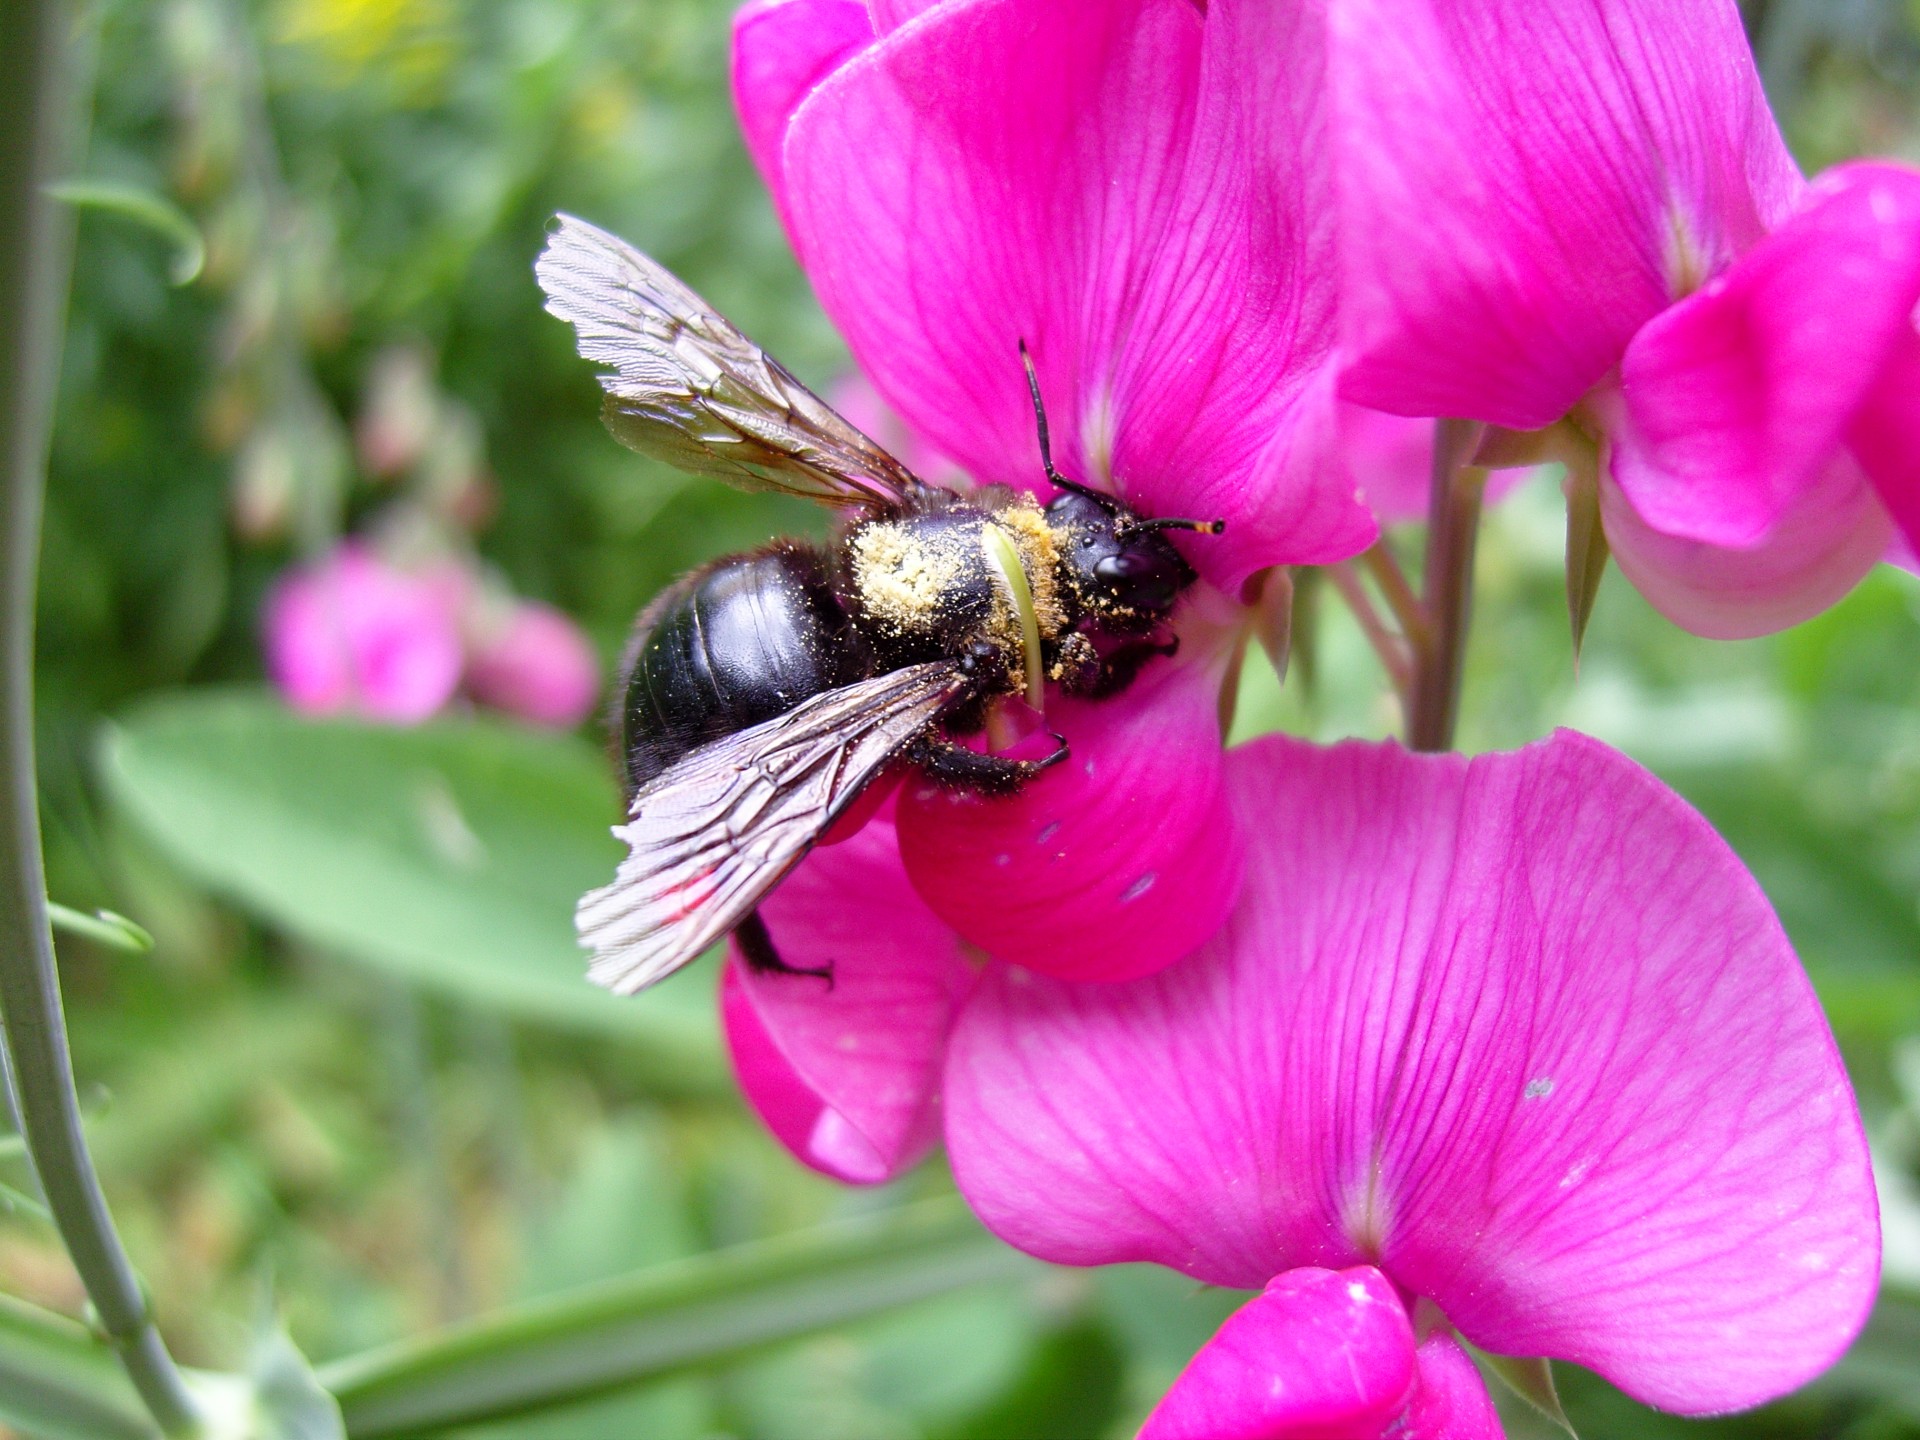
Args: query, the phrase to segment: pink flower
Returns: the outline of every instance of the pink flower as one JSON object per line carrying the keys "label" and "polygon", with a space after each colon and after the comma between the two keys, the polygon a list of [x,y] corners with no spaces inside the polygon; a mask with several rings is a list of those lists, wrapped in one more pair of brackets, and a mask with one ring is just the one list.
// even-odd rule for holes
{"label": "pink flower", "polygon": [[1668,616],[1703,635],[1760,634],[1806,617],[1838,599],[1886,550],[1895,524],[1920,535],[1920,172],[1883,162],[1842,165],[1808,185],[1787,153],[1766,106],[1733,0],[1602,0],[1572,8],[1502,0],[1462,7],[1421,0],[1333,0],[1332,65],[1339,162],[1344,396],[1397,414],[1465,417],[1524,432],[1554,426],[1599,449],[1603,525],[1622,570]]}
{"label": "pink flower", "polygon": [[429,578],[393,568],[363,545],[349,540],[319,561],[283,575],[269,595],[263,616],[269,674],[295,710],[315,714],[346,712],[407,725],[429,718],[451,698],[460,680],[463,657],[457,616],[444,588]]}
{"label": "pink flower", "polygon": [[[1861,1324],[1876,1292],[1879,1226],[1866,1146],[1844,1071],[1804,974],[1756,884],[1702,819],[1643,771],[1598,743],[1564,732],[1519,752],[1467,760],[1352,742],[1325,751],[1274,736],[1231,753],[1228,782],[1248,834],[1247,883],[1221,934],[1180,964],[1134,983],[1076,986],[993,964],[957,1006],[944,1066],[945,1129],[958,1184],[989,1226],[1020,1248],[1064,1264],[1157,1261],[1213,1285],[1262,1290],[1193,1361],[1145,1431],[1148,1436],[1495,1436],[1499,1429],[1452,1336],[1504,1355],[1560,1357],[1594,1369],[1642,1401],[1688,1414],[1752,1406],[1797,1386],[1834,1361]],[[882,1034],[911,1048],[912,1027],[894,1024]]]}
{"label": "pink flower", "polygon": [[1217,699],[1241,586],[1265,566],[1337,560],[1370,544],[1376,527],[1334,457],[1332,244],[1323,197],[1323,36],[1314,9],[1218,0],[1204,12],[1188,0],[960,0],[928,7],[818,0],[750,4],[735,23],[734,82],[745,134],[817,293],[882,398],[924,440],[978,481],[1036,489],[1043,475],[1018,343],[1032,348],[1061,470],[1156,516],[1225,517],[1227,533],[1181,544],[1204,581],[1183,607],[1180,662],[1156,661],[1126,694],[1095,703],[1049,705],[1049,721],[1069,739],[1074,758],[1004,804],[910,788],[899,804],[900,841],[919,893],[961,936],[1001,957],[1071,977],[1135,975],[1184,955],[1224,918],[1237,885],[1239,844],[1223,799]]}
{"label": "pink flower", "polygon": [[538,602],[511,601],[501,616],[484,616],[472,627],[477,633],[470,639],[465,684],[470,694],[480,702],[542,726],[569,729],[581,723],[592,710],[599,693],[600,680],[598,660],[578,626],[560,610]]}
{"label": "pink flower", "polygon": [[1064,1264],[1156,1260],[1211,1284],[1264,1290],[1200,1353],[1145,1432],[1149,1437],[1398,1433],[1456,1440],[1499,1431],[1455,1334],[1498,1353],[1573,1359],[1660,1406],[1695,1414],[1760,1403],[1830,1364],[1864,1319],[1877,1283],[1877,1219],[1867,1154],[1845,1075],[1804,976],[1753,880],[1700,818],[1644,772],[1599,744],[1565,733],[1520,752],[1466,761],[1353,742],[1327,751],[1274,737],[1231,753],[1227,781],[1248,838],[1247,879],[1226,929],[1180,964],[1129,984],[1073,984],[978,960],[912,889],[885,819],[805,862],[765,907],[792,964],[835,964],[835,987],[727,966],[722,1011],[743,1089],[776,1136],[814,1169],[859,1184],[891,1179],[946,1136],[961,1187],[990,1226],[1020,1247]]}

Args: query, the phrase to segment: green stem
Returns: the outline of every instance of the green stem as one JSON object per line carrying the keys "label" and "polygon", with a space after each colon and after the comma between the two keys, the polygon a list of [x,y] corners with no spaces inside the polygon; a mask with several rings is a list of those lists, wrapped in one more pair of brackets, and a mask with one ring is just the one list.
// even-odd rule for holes
{"label": "green stem", "polygon": [[0,778],[6,808],[0,815],[0,1010],[26,1139],[38,1179],[103,1329],[156,1422],[167,1435],[192,1435],[199,1427],[189,1394],[152,1322],[145,1297],[111,1220],[82,1134],[49,928],[38,820],[32,733],[32,649],[40,516],[66,277],[66,230],[45,192],[62,141],[59,71],[63,18],[54,0],[16,0],[0,13],[0,473]]}
{"label": "green stem", "polygon": [[807,1232],[736,1247],[575,1290],[422,1340],[320,1367],[319,1382],[337,1398],[351,1440],[424,1432],[521,1413],[698,1367],[727,1363],[763,1347],[962,1286],[1027,1273],[1034,1263],[987,1236],[955,1198]]}
{"label": "green stem", "polygon": [[1440,751],[1452,748],[1471,605],[1474,553],[1487,471],[1470,463],[1484,427],[1477,422],[1443,419],[1436,421],[1426,555],[1421,585],[1428,632],[1416,649],[1407,721],[1407,744],[1417,751]]}

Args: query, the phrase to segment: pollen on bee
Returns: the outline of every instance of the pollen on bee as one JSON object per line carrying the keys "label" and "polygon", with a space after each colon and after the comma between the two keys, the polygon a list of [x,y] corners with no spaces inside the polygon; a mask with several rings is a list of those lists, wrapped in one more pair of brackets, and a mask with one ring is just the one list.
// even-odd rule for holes
{"label": "pollen on bee", "polygon": [[885,523],[864,525],[850,540],[855,574],[862,605],[877,621],[904,629],[913,628],[938,611],[942,598],[963,572],[964,557],[954,547],[932,543],[901,526]]}
{"label": "pollen on bee", "polygon": [[1042,510],[1030,500],[1009,506],[995,515],[995,523],[1006,532],[1018,551],[1032,592],[1035,614],[1041,634],[1049,639],[1056,636],[1065,628],[1067,616],[1060,597],[1058,580],[1060,565],[1059,540]]}

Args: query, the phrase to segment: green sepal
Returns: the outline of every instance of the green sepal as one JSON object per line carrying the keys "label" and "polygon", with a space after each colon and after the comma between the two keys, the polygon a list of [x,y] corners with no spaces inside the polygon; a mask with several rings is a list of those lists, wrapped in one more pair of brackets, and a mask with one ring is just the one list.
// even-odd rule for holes
{"label": "green sepal", "polygon": [[1566,560],[1566,591],[1575,663],[1577,667],[1586,630],[1611,553],[1600,515],[1597,449],[1581,446],[1565,448],[1566,476],[1563,483],[1567,502]]}
{"label": "green sepal", "polygon": [[1481,1362],[1503,1385],[1576,1440],[1577,1433],[1566,1415],[1557,1393],[1550,1360],[1543,1358],[1508,1357],[1479,1352]]}

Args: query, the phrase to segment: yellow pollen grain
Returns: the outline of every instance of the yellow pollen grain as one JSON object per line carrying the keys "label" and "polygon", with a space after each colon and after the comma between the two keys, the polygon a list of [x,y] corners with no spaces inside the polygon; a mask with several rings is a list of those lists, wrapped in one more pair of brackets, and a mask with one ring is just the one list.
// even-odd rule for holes
{"label": "yellow pollen grain", "polygon": [[857,583],[863,608],[879,621],[899,627],[913,627],[937,612],[942,598],[960,574],[960,558],[945,547],[931,547],[899,527],[882,522],[865,526],[852,537]]}

